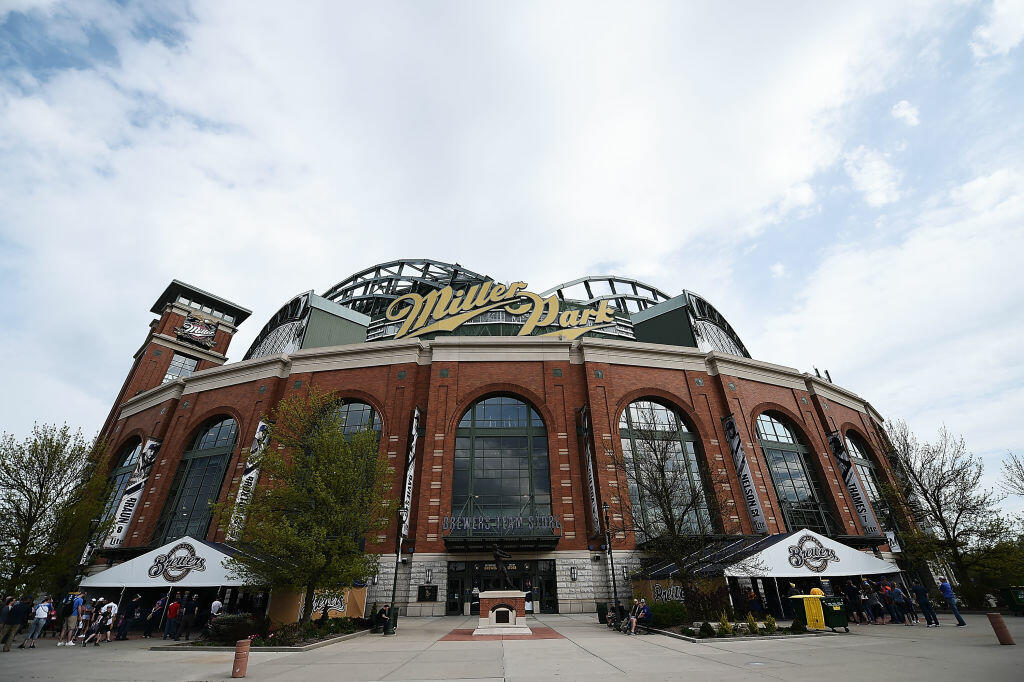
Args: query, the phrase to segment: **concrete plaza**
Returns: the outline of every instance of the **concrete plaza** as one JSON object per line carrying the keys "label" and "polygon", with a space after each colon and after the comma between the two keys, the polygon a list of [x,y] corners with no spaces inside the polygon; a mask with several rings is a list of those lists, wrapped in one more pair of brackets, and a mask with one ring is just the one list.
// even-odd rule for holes
{"label": "concrete plaza", "polygon": [[[541,616],[530,619],[535,625],[551,627],[565,638],[524,641],[440,641],[454,629],[472,627],[476,618],[404,618],[397,636],[368,635],[303,653],[252,652],[247,679],[281,682],[313,680],[589,680],[731,680],[780,679],[788,682],[834,680],[963,680],[981,682],[1024,679],[1024,618],[1006,618],[1018,646],[999,646],[985,616],[967,615],[968,628],[956,628],[948,616],[940,616],[944,627],[852,626],[849,634],[787,640],[693,643],[658,635],[629,638],[597,624],[595,615]],[[230,679],[232,652],[176,651],[149,651],[160,640],[135,640],[96,647],[57,648],[51,639],[32,649],[0,654],[0,680],[61,680],[113,682],[143,680],[177,681]]]}

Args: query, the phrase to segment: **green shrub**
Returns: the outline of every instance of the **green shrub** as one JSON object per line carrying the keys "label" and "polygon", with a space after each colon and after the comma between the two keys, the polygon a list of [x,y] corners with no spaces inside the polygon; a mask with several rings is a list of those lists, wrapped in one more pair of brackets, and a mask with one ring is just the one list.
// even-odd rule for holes
{"label": "green shrub", "polygon": [[750,635],[758,635],[759,631],[759,625],[752,612],[748,614],[746,625],[747,630]]}
{"label": "green shrub", "polygon": [[720,618],[717,637],[730,637],[734,635],[734,630],[732,624],[728,618],[726,612],[723,611]]}
{"label": "green shrub", "polygon": [[708,622],[704,621],[700,627],[698,631],[698,636],[702,638],[712,637],[716,637],[716,632],[713,626]]}
{"label": "green shrub", "polygon": [[242,614],[237,615],[226,614],[219,616],[210,623],[208,639],[212,642],[225,645],[234,645],[237,641],[250,638],[254,635],[259,637],[267,635],[267,623],[262,619],[257,620],[250,615]]}
{"label": "green shrub", "polygon": [[768,614],[765,619],[765,630],[766,634],[773,634],[777,632],[778,628],[776,621],[772,615]]}
{"label": "green shrub", "polygon": [[648,605],[651,611],[651,623],[653,627],[660,628],[665,628],[686,623],[688,614],[686,606],[682,602],[674,601],[653,603]]}
{"label": "green shrub", "polygon": [[794,619],[790,628],[790,631],[795,634],[807,633],[807,628],[805,624],[798,619]]}

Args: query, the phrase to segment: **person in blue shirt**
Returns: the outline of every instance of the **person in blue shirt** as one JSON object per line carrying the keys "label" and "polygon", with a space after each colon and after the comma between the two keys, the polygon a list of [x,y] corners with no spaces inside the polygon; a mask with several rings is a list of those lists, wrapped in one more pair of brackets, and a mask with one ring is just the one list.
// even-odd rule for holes
{"label": "person in blue shirt", "polygon": [[967,625],[957,608],[956,598],[951,586],[945,577],[940,577],[939,589],[943,596],[947,604],[955,616],[958,622],[957,627],[964,627]]}
{"label": "person in blue shirt", "polygon": [[81,594],[71,594],[65,600],[61,616],[63,617],[62,630],[57,642],[57,646],[74,646],[74,637],[77,630],[78,622],[78,614],[83,601]]}
{"label": "person in blue shirt", "polygon": [[926,588],[922,584],[920,579],[915,579],[911,589],[915,597],[923,615],[925,616],[928,628],[940,626]]}

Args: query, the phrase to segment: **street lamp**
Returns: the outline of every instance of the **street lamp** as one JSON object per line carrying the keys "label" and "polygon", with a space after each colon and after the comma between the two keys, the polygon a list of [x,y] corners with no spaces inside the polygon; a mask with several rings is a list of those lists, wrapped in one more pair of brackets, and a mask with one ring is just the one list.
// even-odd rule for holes
{"label": "street lamp", "polygon": [[603,505],[605,525],[606,545],[609,557],[609,562],[613,593],[613,600],[614,622],[617,630],[619,626],[619,613],[618,609],[619,605],[613,555],[611,542],[609,504],[606,500]]}
{"label": "street lamp", "polygon": [[409,516],[409,509],[405,507],[398,508],[398,521],[397,532],[396,555],[394,575],[391,598],[389,607],[388,620],[384,627],[383,635],[394,635],[396,618],[395,605],[397,584],[403,538],[402,530],[406,521]]}

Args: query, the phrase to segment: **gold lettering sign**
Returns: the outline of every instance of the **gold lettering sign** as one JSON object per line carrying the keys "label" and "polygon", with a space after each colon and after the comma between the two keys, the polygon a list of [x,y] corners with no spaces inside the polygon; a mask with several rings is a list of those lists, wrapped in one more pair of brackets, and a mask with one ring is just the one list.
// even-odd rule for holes
{"label": "gold lettering sign", "polygon": [[413,293],[402,294],[388,306],[385,314],[388,321],[402,323],[393,338],[415,337],[436,332],[451,332],[463,324],[490,310],[501,309],[512,315],[526,316],[517,336],[528,336],[539,327],[555,326],[559,328],[540,336],[563,336],[573,340],[586,333],[614,325],[614,310],[607,301],[601,301],[597,307],[580,310],[560,310],[560,301],[555,293],[545,299],[526,290],[527,283],[515,282],[507,286],[488,280],[463,289],[454,290],[450,285],[424,295]]}

